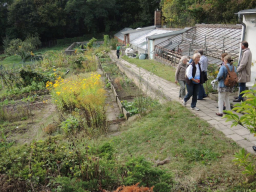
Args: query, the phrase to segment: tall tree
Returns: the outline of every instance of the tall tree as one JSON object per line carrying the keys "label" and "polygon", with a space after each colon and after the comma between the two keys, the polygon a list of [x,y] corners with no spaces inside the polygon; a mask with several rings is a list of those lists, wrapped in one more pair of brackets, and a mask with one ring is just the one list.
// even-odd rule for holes
{"label": "tall tree", "polygon": [[[111,26],[115,24],[114,16],[115,10],[115,0],[107,0],[109,1],[101,0],[68,0],[67,4],[65,9],[68,15],[72,15],[73,20],[79,25],[83,24],[86,28],[88,30],[83,32],[91,32],[93,33],[103,31],[109,31],[111,27]],[[112,19],[112,23],[108,21]]]}
{"label": "tall tree", "polygon": [[8,6],[13,2],[10,0],[6,0],[4,1],[0,1],[0,27],[1,25],[0,30],[0,46],[2,42],[6,35],[6,29],[8,26],[7,14],[8,12]]}
{"label": "tall tree", "polygon": [[238,18],[233,14],[239,11],[239,10],[255,8],[256,4],[256,0],[162,0],[161,3],[163,14],[165,18],[166,23],[170,26],[190,26],[196,23],[236,23]]}

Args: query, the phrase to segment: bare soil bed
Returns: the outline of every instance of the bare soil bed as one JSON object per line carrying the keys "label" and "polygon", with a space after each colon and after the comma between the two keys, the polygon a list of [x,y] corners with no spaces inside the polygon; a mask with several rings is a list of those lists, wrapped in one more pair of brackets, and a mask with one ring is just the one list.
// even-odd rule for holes
{"label": "bare soil bed", "polygon": [[[49,124],[57,120],[57,115],[55,106],[51,102],[51,100],[47,99],[49,100],[43,102],[39,101],[30,104],[19,101],[12,105],[5,106],[5,111],[8,115],[9,121],[5,121],[2,125],[2,129],[4,134],[9,142],[14,142],[19,144],[30,143],[31,141],[41,139],[45,133],[43,131],[45,127]],[[26,114],[22,115],[21,110],[25,110]]]}

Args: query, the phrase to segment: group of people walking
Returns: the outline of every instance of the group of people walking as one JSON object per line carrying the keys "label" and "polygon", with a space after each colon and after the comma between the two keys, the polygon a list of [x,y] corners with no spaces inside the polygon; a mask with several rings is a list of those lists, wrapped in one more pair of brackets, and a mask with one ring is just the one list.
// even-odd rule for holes
{"label": "group of people walking", "polygon": [[[237,68],[233,64],[233,60],[229,54],[225,53],[221,55],[222,64],[220,66],[219,71],[217,77],[215,81],[218,81],[218,105],[219,111],[215,114],[223,117],[223,108],[230,110],[229,92],[233,92],[234,87],[232,81],[236,81],[239,85],[239,96],[232,102],[238,102],[243,101],[243,91],[245,90],[245,86],[246,82],[250,82],[251,76],[251,71],[252,55],[250,50],[248,47],[248,42],[244,41],[240,44],[243,51],[243,55],[241,60]],[[175,74],[175,83],[180,83],[180,87],[179,98],[183,100],[181,101],[185,107],[188,101],[192,96],[191,109],[199,111],[200,109],[196,107],[197,100],[203,100],[203,98],[207,96],[204,89],[203,85],[207,80],[207,73],[208,61],[207,57],[203,54],[203,50],[199,50],[199,51],[195,53],[190,61],[188,62],[188,56],[182,56],[181,58]],[[187,95],[186,92],[186,87],[187,89]]]}

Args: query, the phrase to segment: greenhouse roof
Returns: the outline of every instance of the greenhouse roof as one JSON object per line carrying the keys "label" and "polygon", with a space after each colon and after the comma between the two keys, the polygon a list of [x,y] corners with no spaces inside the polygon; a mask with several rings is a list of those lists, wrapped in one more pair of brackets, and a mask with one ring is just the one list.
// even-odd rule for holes
{"label": "greenhouse roof", "polygon": [[208,58],[209,63],[221,63],[220,55],[225,52],[231,55],[231,56],[236,62],[239,57],[242,28],[242,25],[231,25],[209,24],[198,24],[192,28],[187,30],[182,33],[182,30],[171,33],[173,34],[168,39],[156,45],[157,49],[167,53],[171,55],[173,51],[181,56],[183,55],[192,56],[194,52],[200,49],[203,49],[205,54]]}
{"label": "greenhouse roof", "polygon": [[175,31],[173,31],[166,33],[153,35],[149,37],[147,38],[151,40],[158,39],[168,37],[176,35],[181,34],[189,30],[191,28],[186,28],[181,30]]}

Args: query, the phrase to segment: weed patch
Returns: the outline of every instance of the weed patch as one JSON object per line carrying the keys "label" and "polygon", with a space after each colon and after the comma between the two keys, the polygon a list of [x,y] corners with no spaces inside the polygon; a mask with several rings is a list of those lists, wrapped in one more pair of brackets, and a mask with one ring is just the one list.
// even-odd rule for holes
{"label": "weed patch", "polygon": [[[154,167],[142,157],[132,158],[125,164],[117,160],[115,150],[112,144],[107,142],[102,144],[97,147],[90,146],[85,142],[75,140],[65,141],[61,141],[61,138],[51,137],[45,141],[34,142],[30,145],[25,145],[15,149],[13,148],[7,151],[0,148],[0,152],[4,155],[0,157],[0,173],[7,172],[9,177],[26,181],[26,190],[30,190],[33,188],[38,190],[42,185],[46,189],[50,189],[53,191],[76,191],[81,190],[96,191],[100,191],[104,189],[111,190],[115,189],[121,185],[128,184],[133,185],[139,182],[146,187],[147,185],[155,186],[160,189],[163,186],[170,189],[172,185],[172,177],[163,170]],[[8,181],[4,181],[5,183],[0,182],[0,187],[11,185]],[[158,191],[162,190],[154,190]]]}

